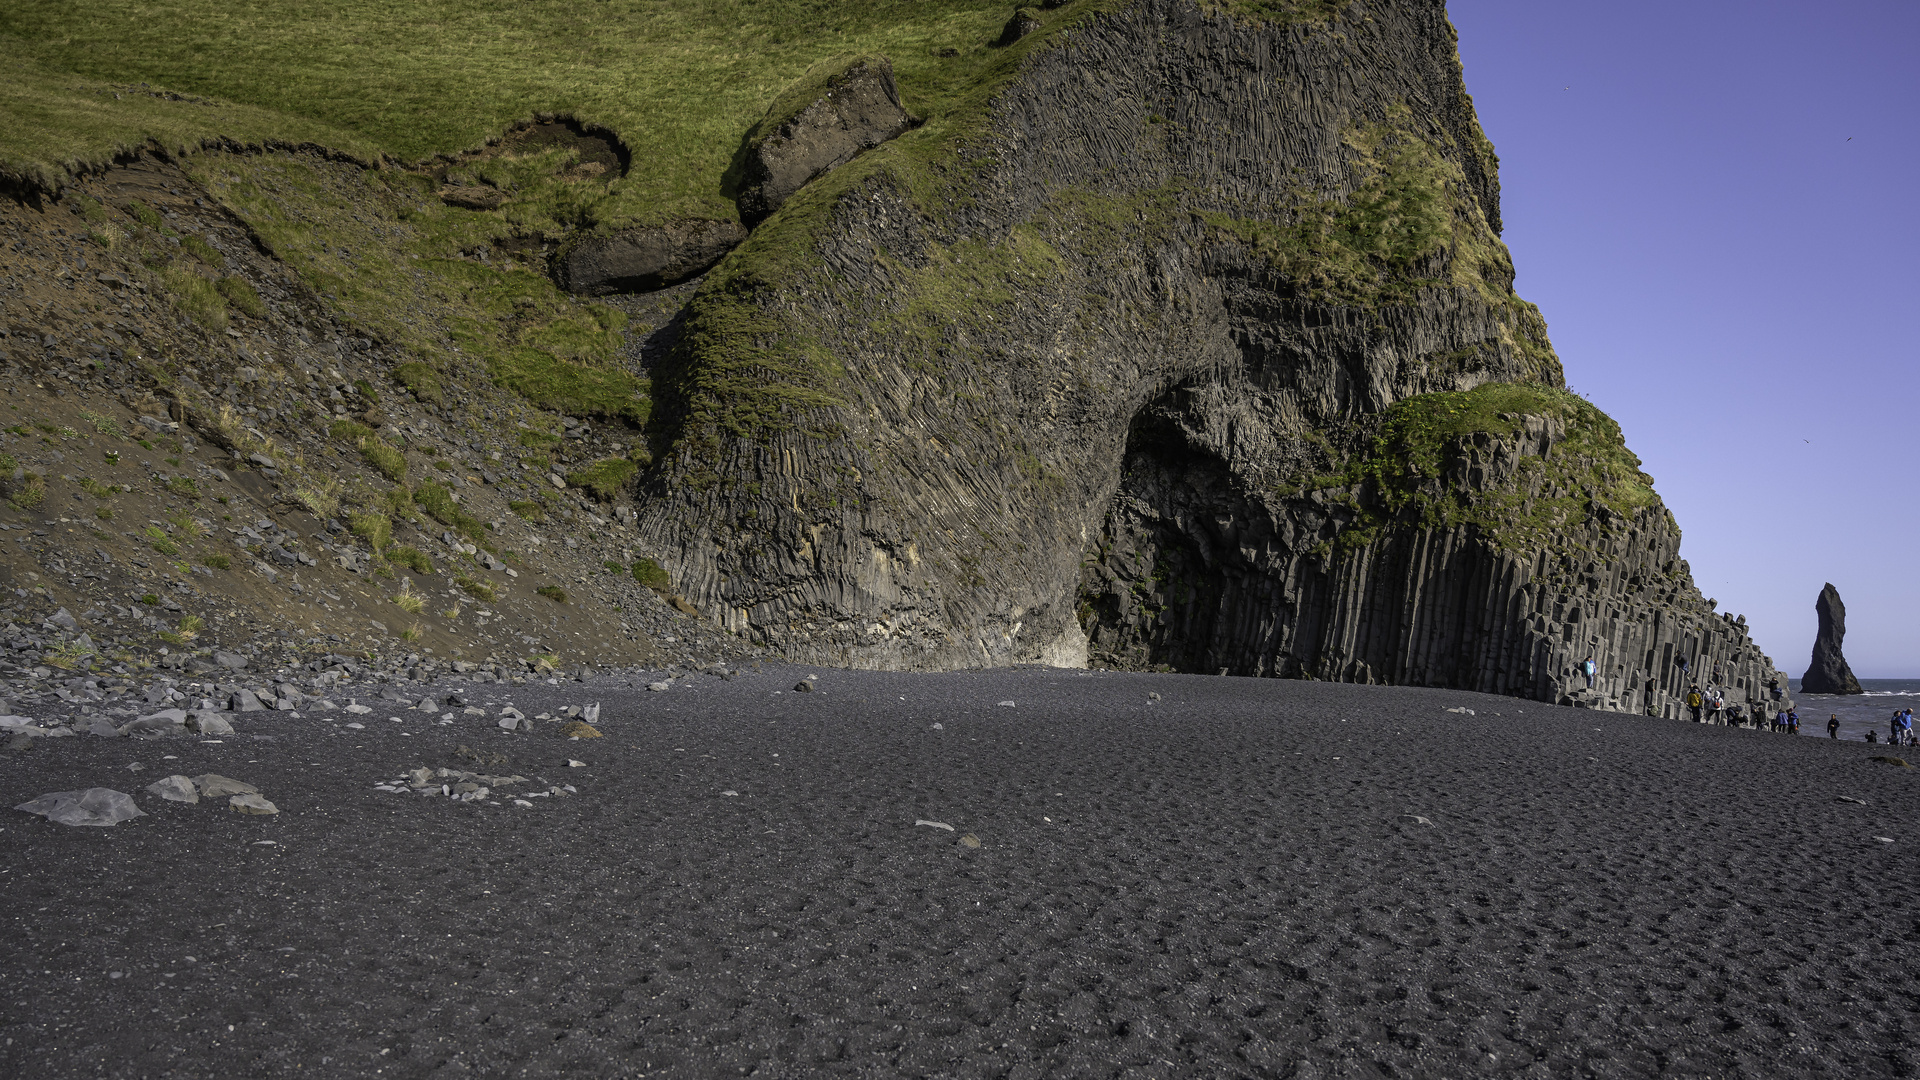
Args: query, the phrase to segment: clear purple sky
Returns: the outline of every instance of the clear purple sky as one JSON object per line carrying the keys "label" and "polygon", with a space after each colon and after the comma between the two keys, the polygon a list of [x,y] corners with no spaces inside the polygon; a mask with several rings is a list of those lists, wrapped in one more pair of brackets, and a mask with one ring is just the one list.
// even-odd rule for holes
{"label": "clear purple sky", "polygon": [[1518,270],[1517,290],[1543,310],[1570,385],[1617,419],[1684,531],[1683,551],[1702,589],[1726,611],[1745,614],[1759,644],[1793,677],[1806,670],[1815,626],[1812,605],[1823,583],[1832,581],[1849,608],[1845,652],[1859,677],[1920,677],[1920,3],[1913,0],[1612,0],[1449,0],[1469,89],[1501,159],[1505,234]]}

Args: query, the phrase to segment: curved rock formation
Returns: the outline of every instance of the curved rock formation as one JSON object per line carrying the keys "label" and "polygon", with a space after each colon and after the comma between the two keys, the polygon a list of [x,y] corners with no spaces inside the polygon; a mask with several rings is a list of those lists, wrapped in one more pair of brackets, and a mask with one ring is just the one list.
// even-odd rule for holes
{"label": "curved rock formation", "polygon": [[711,268],[746,237],[746,229],[736,222],[692,220],[657,227],[630,229],[612,235],[586,237],[560,255],[557,268],[560,285],[575,294],[596,296],[622,292],[651,291],[687,280]]}
{"label": "curved rock formation", "polygon": [[781,95],[749,138],[743,180],[736,202],[743,220],[751,227],[764,220],[805,184],[911,128],[915,120],[903,108],[890,61],[885,56],[865,56],[826,63]]}
{"label": "curved rock formation", "polygon": [[[1735,620],[1714,614],[1677,556],[1678,531],[1609,419],[1566,391],[1539,312],[1516,296],[1499,226],[1497,162],[1467,98],[1439,0],[1300,4],[1295,18],[1212,15],[1183,0],[1141,0],[1098,14],[1061,13],[1009,49],[1018,62],[986,112],[872,151],[799,192],[708,279],[689,307],[681,346],[656,379],[658,458],[641,527],[668,552],[686,595],[729,627],[827,662],[917,669],[1042,661],[1447,685],[1670,715],[1685,678],[1719,665],[1734,694],[1756,696],[1774,669]],[[1571,670],[1591,649],[1604,676],[1589,692]]]}
{"label": "curved rock formation", "polygon": [[1835,587],[1827,582],[1815,602],[1818,625],[1810,665],[1802,679],[1801,692],[1812,694],[1860,694],[1864,692],[1851,670],[1841,650],[1845,632],[1845,607]]}

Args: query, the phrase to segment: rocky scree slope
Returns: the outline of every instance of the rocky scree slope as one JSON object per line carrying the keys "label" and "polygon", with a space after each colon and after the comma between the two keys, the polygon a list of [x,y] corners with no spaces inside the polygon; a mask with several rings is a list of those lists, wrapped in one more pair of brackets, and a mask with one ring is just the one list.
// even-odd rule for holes
{"label": "rocky scree slope", "polygon": [[[1679,533],[1607,418],[1567,393],[1540,314],[1516,295],[1499,228],[1497,161],[1466,95],[1444,6],[1435,0],[1356,0],[1267,17],[1171,0],[1141,0],[1036,14],[1012,77],[980,102],[977,128],[955,125],[878,146],[798,191],[706,278],[687,306],[674,352],[655,373],[654,450],[638,524],[694,603],[730,629],[819,662],[909,668],[1088,662],[1283,676],[1432,683],[1672,715],[1681,659],[1702,673],[1718,664],[1737,698],[1776,673],[1736,621],[1713,613],[1677,557]],[[1424,463],[1388,435],[1398,406],[1446,421],[1423,429]],[[1571,666],[1592,650],[1606,679],[1576,694]],[[1451,396],[1519,386],[1499,410]]]}
{"label": "rocky scree slope", "polygon": [[[309,154],[214,154],[185,163],[144,156],[68,187],[57,201],[33,192],[0,205],[0,640],[7,649],[0,670],[22,694],[88,678],[134,677],[155,666],[203,676],[333,655],[375,672],[461,672],[506,680],[570,667],[746,656],[752,648],[697,621],[630,529],[633,511],[603,474],[623,462],[635,431],[618,417],[572,416],[535,406],[454,352],[434,369],[414,349],[355,318],[337,296],[322,296],[207,184],[231,173],[300,175],[313,190],[278,195],[314,237],[330,238],[322,202],[367,231],[339,258],[384,258],[370,234],[404,229],[352,165]],[[427,290],[386,294],[396,326],[446,325],[450,310]]]}

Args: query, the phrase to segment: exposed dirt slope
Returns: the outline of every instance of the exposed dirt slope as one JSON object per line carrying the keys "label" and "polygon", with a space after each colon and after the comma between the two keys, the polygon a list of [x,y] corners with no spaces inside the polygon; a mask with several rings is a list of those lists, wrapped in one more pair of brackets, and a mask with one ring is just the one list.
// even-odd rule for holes
{"label": "exposed dirt slope", "polygon": [[[0,410],[2,622],[18,625],[16,660],[28,669],[94,668],[152,663],[205,666],[212,647],[285,646],[441,664],[488,664],[504,676],[539,666],[677,659],[686,648],[714,655],[739,647],[672,607],[671,585],[656,574],[646,587],[631,572],[644,556],[625,522],[632,510],[563,479],[623,451],[637,434],[620,422],[589,423],[537,409],[473,371],[424,372],[398,349],[359,330],[259,245],[251,232],[180,167],[150,158],[108,172],[52,201],[0,202]],[[285,156],[285,161],[346,187],[358,170],[314,157]],[[425,293],[394,299],[408,321],[445,318]],[[75,625],[41,623],[63,607]]]}

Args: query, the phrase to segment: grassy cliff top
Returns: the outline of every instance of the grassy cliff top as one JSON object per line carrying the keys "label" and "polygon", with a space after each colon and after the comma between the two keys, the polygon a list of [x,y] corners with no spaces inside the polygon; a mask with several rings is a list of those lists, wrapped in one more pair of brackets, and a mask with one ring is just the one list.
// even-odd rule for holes
{"label": "grassy cliff top", "polygon": [[[992,45],[1015,8],[1004,0],[475,0],[346,0],[320,5],[282,0],[103,0],[79,6],[54,0],[12,0],[0,14],[0,173],[50,186],[80,168],[105,164],[116,152],[153,141],[174,150],[221,138],[247,143],[318,143],[366,160],[385,154],[404,162],[470,149],[535,114],[562,114],[613,131],[633,153],[630,174],[613,185],[595,223],[615,226],[694,217],[734,220],[736,212],[721,183],[744,138],[785,90],[823,60],[850,54],[884,54],[892,61],[907,110],[928,121],[927,137],[941,138],[946,119],[977,107],[982,89],[1000,82],[1041,33],[1005,50]],[[1347,0],[1210,0],[1209,9],[1267,21],[1319,20],[1336,14]],[[1049,29],[1122,0],[1076,0],[1040,15]]]}
{"label": "grassy cliff top", "polygon": [[[935,121],[1020,50],[990,47],[1012,10],[1003,0],[610,0],[585,5],[557,0],[422,0],[404,5],[358,0],[323,5],[268,0],[240,6],[227,0],[105,0],[80,7],[46,0],[19,0],[0,9],[0,164],[13,174],[57,178],[72,166],[104,162],[118,149],[156,139],[173,147],[221,136],[245,142],[312,141],[368,157],[382,152],[405,162],[474,147],[536,113],[567,114],[616,133],[634,154],[632,170],[613,186],[602,216],[611,225],[697,216],[731,220],[736,214],[720,183],[743,138],[782,91],[823,59],[846,53],[883,53],[892,60],[909,110]],[[1106,0],[1080,0],[1047,19],[1070,18]],[[154,90],[201,97],[194,103],[155,97]]]}

